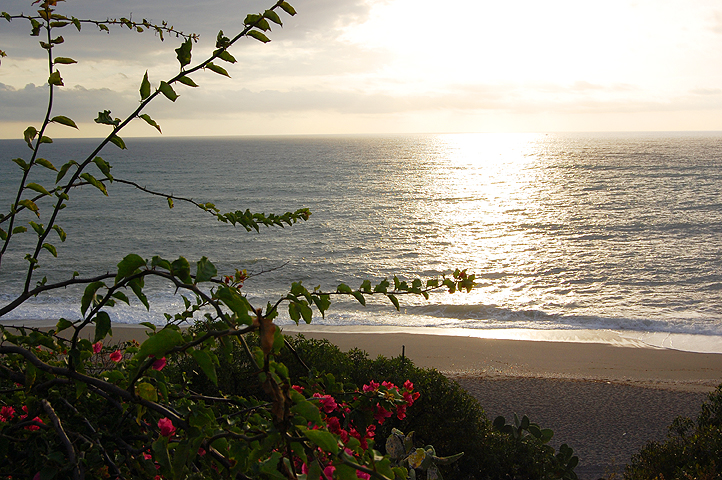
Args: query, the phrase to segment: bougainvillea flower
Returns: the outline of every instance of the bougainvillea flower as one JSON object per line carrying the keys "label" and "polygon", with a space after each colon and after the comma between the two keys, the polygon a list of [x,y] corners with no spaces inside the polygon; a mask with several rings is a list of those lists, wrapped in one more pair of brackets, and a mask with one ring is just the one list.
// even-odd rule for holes
{"label": "bougainvillea flower", "polygon": [[376,410],[374,414],[374,418],[380,425],[384,423],[385,419],[391,416],[392,416],[392,412],[389,411],[380,405],[376,405]]}
{"label": "bougainvillea flower", "polygon": [[5,406],[0,409],[0,422],[6,422],[12,419],[14,415],[15,411],[13,407],[11,406]]}
{"label": "bougainvillea flower", "polygon": [[291,387],[299,393],[303,393],[304,391],[304,387],[297,385],[292,385],[292,387]]}
{"label": "bougainvillea flower", "polygon": [[100,342],[97,342],[92,345],[93,353],[97,354],[101,352],[103,344],[99,341]]}
{"label": "bougainvillea flower", "polygon": [[406,380],[403,385],[404,389],[409,390],[407,391],[412,391],[414,387],[413,383],[409,380]]}
{"label": "bougainvillea flower", "polygon": [[338,407],[338,405],[333,397],[329,395],[322,395],[318,393],[314,393],[313,397],[318,399],[325,413],[331,413],[335,411]]}
{"label": "bougainvillea flower", "polygon": [[166,365],[166,359],[167,358],[163,357],[161,359],[157,359],[153,362],[152,367],[153,369],[157,371],[161,371]]}
{"label": "bougainvillea flower", "polygon": [[176,429],[173,424],[171,420],[165,417],[158,420],[158,426],[160,430],[160,434],[163,436],[170,437],[175,433]]}
{"label": "bougainvillea flower", "polygon": [[328,465],[324,470],[323,473],[326,478],[330,480],[333,478],[333,474],[336,468],[332,465]]}
{"label": "bougainvillea flower", "polygon": [[[25,430],[34,431],[40,430],[40,426],[36,425],[25,426]],[[40,418],[36,416],[33,420],[35,422],[40,424],[44,424],[44,423]]]}
{"label": "bougainvillea flower", "polygon": [[110,357],[109,357],[112,361],[117,363],[121,361],[123,357],[121,352],[119,351],[121,350],[115,350],[114,352],[110,354]]}
{"label": "bougainvillea flower", "polygon": [[372,380],[373,381],[370,381],[368,385],[364,385],[362,388],[364,393],[365,392],[370,392],[377,391],[380,385]]}

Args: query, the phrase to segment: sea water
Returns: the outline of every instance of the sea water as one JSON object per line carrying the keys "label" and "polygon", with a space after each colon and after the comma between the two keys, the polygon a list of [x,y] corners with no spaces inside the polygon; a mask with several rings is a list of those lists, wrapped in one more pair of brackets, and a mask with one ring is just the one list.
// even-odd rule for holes
{"label": "sea water", "polygon": [[[242,288],[255,307],[280,299],[295,281],[331,292],[342,282],[357,288],[363,280],[428,278],[447,274],[457,268],[476,274],[476,286],[469,294],[432,293],[429,300],[404,295],[399,313],[387,299],[370,300],[365,308],[352,299],[336,299],[326,318],[316,317],[313,323],[339,326],[362,325],[495,330],[502,329],[618,331],[662,345],[667,337],[687,338],[684,349],[722,352],[722,133],[678,133],[478,134],[126,139],[128,151],[108,146],[99,154],[113,165],[113,175],[157,192],[214,204],[224,212],[240,210],[278,214],[307,206],[313,213],[309,220],[287,228],[264,228],[258,233],[216,221],[213,216],[179,199],[170,210],[165,199],[118,183],[108,184],[108,197],[89,185],[75,190],[57,222],[68,233],[67,243],[50,236],[58,251],[58,259],[43,251],[33,281],[46,277],[50,282],[114,271],[119,260],[129,253],[174,259],[181,255],[193,262],[206,255],[224,275],[243,268],[252,275]],[[38,296],[4,317],[3,321],[31,322],[79,318],[80,289],[62,289]],[[137,301],[108,310],[116,323],[164,322],[163,313],[181,311],[183,302],[170,285],[149,281],[150,312]],[[6,305],[19,291],[35,236],[31,228],[3,256],[0,271],[0,304]],[[14,201],[21,172],[11,158],[29,159],[30,151],[23,141],[0,140],[0,201],[5,209]],[[85,160],[97,140],[55,140],[41,155],[59,166],[69,159]],[[38,166],[31,181],[52,187],[55,173]],[[40,202],[40,219],[23,216],[23,221],[47,222],[50,205]],[[283,308],[278,323],[292,322]]]}

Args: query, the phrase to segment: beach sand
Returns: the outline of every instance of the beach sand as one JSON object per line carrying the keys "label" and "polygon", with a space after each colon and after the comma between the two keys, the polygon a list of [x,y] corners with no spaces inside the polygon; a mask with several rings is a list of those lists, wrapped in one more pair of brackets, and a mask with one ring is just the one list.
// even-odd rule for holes
{"label": "beach sand", "polygon": [[[612,332],[560,332],[538,336],[528,333],[512,340],[516,334],[485,338],[467,336],[479,334],[456,329],[447,331],[438,329],[378,327],[330,327],[301,325],[282,328],[286,334],[302,333],[308,338],[325,338],[345,351],[355,347],[365,350],[373,359],[379,355],[394,357],[403,354],[420,367],[435,368],[456,381],[479,401],[492,421],[499,414],[510,420],[514,413],[529,416],[532,421],[555,432],[551,445],[569,444],[581,459],[576,471],[581,479],[596,479],[614,472],[620,475],[631,456],[648,442],[665,438],[668,426],[677,415],[695,417],[707,394],[722,382],[722,355],[685,352],[646,346],[640,342],[628,340]],[[113,342],[134,338],[141,341],[145,338],[144,327],[114,324]]]}

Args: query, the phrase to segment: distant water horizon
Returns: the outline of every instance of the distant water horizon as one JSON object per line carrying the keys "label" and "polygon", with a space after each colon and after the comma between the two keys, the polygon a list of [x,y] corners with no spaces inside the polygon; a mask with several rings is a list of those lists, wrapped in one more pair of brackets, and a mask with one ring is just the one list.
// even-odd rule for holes
{"label": "distant water horizon", "polygon": [[[430,299],[403,297],[399,313],[386,300],[372,301],[365,308],[352,301],[337,301],[324,318],[313,318],[320,325],[375,325],[486,330],[514,329],[615,331],[663,345],[662,337],[690,338],[685,349],[712,351],[722,338],[722,132],[607,132],[595,133],[503,134],[315,135],[214,137],[126,138],[127,151],[108,145],[100,155],[113,164],[113,175],[156,190],[216,204],[223,211],[246,209],[277,214],[307,206],[313,213],[309,221],[289,228],[249,233],[222,223],[178,201],[171,211],[163,199],[151,197],[120,184],[109,185],[107,198],[92,188],[77,189],[59,221],[68,234],[68,244],[57,243],[59,259],[42,256],[38,279],[65,280],[76,270],[84,274],[110,272],[128,252],[174,259],[181,254],[193,262],[205,254],[225,274],[239,267],[258,274],[243,286],[250,300],[259,307],[282,296],[294,281],[331,291],[341,282],[357,288],[364,279],[432,277],[460,267],[477,274],[477,285],[470,294],[433,293]],[[80,291],[64,290],[35,299],[1,320],[32,321],[79,317]],[[168,286],[150,285],[151,313],[138,304],[108,309],[112,319],[119,323],[163,322],[163,312],[175,313],[183,303]],[[0,140],[0,199],[9,205],[20,171],[10,159],[29,155],[24,141]],[[5,256],[0,272],[0,303],[5,304],[17,293],[16,279],[23,271],[25,244],[19,243]],[[98,139],[58,139],[41,155],[59,165],[69,158],[82,159]],[[53,184],[54,172],[39,172],[38,184]],[[291,323],[286,312],[277,323]]]}

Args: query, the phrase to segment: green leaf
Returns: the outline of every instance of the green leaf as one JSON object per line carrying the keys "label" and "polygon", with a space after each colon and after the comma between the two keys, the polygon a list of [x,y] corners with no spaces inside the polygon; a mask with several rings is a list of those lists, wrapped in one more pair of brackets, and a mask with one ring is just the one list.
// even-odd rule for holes
{"label": "green leaf", "polygon": [[253,310],[251,306],[245,297],[240,294],[236,289],[224,286],[221,286],[218,291],[218,298],[236,314],[240,322],[246,325],[251,325],[253,321],[248,312]]}
{"label": "green leaf", "polygon": [[167,327],[162,329],[150,337],[141,344],[140,349],[136,357],[143,359],[151,355],[158,357],[162,357],[166,352],[176,346],[185,343],[182,335],[179,331],[172,328]]}
{"label": "green leaf", "polygon": [[294,8],[288,3],[284,1],[280,3],[280,7],[288,14],[292,16],[296,15],[296,12]]}
{"label": "green leaf", "polygon": [[72,165],[79,165],[73,160],[71,160],[62,166],[57,176],[56,177],[56,184],[60,182],[67,172]]}
{"label": "green leaf", "polygon": [[167,201],[170,209],[172,209],[174,206],[173,199],[171,197],[167,197]]}
{"label": "green leaf", "polygon": [[66,234],[63,229],[59,226],[58,225],[54,225],[51,229],[55,230],[61,240],[61,242],[65,242],[66,238],[67,238]]}
{"label": "green leaf", "polygon": [[136,254],[128,254],[122,261],[118,263],[118,272],[115,281],[116,285],[121,280],[132,275],[142,267],[147,265],[147,262],[143,258]]}
{"label": "green leaf", "polygon": [[57,171],[56,167],[49,161],[43,158],[39,158],[34,162],[48,169],[55,171]]}
{"label": "green leaf", "polygon": [[158,399],[156,388],[151,384],[146,382],[136,384],[135,391],[136,395],[144,399],[155,403]]}
{"label": "green leaf", "polygon": [[12,233],[14,234],[23,233],[27,231],[27,228],[23,226],[14,227]]}
{"label": "green leaf", "polygon": [[53,143],[53,142],[52,138],[46,136],[42,136],[39,140],[39,143],[43,144],[44,143],[49,143],[47,144]]}
{"label": "green leaf", "polygon": [[28,222],[37,234],[38,236],[42,236],[44,232],[44,230],[43,226],[36,223],[32,221]]}
{"label": "green leaf", "polygon": [[162,133],[161,128],[148,114],[142,114],[138,116],[143,119],[147,123],[155,128],[161,133]]}
{"label": "green leaf", "polygon": [[192,40],[189,38],[183,42],[179,48],[175,49],[175,51],[177,54],[177,58],[181,66],[181,68],[189,64],[191,60]]}
{"label": "green leaf", "polygon": [[191,355],[209,379],[216,385],[218,381],[216,371],[216,367],[212,357],[208,350],[205,349],[201,350],[191,350]]}
{"label": "green leaf", "polygon": [[120,137],[116,135],[112,135],[109,140],[112,143],[121,149],[126,149],[125,143],[124,142]]}
{"label": "green leaf", "polygon": [[211,62],[205,65],[207,66],[204,68],[207,68],[216,73],[226,76],[230,78],[230,76],[227,71],[223,68]]}
{"label": "green leaf", "polygon": [[96,123],[109,125],[114,126],[118,126],[120,122],[120,119],[113,119],[111,115],[111,110],[106,110],[98,113],[98,117],[94,120]]}
{"label": "green leaf", "polygon": [[158,256],[154,256],[151,260],[151,268],[160,267],[170,272],[172,269],[171,263],[168,261]]}
{"label": "green leaf", "polygon": [[317,425],[323,425],[323,422],[318,406],[306,400],[302,400],[297,403],[290,408],[291,412],[301,416],[308,421],[315,423]]}
{"label": "green leaf", "polygon": [[48,84],[51,85],[64,86],[63,80],[62,79],[58,70],[56,70],[49,76],[48,80]]}
{"label": "green leaf", "polygon": [[111,320],[108,314],[104,311],[100,311],[96,316],[95,321],[95,332],[94,343],[104,339],[108,334],[112,335],[111,324]]}
{"label": "green leaf", "polygon": [[55,247],[52,245],[47,243],[43,243],[42,248],[43,248],[50,252],[53,256],[57,258],[57,252],[56,247]]}
{"label": "green leaf", "polygon": [[0,229],[0,240],[4,241],[6,240],[8,236],[6,231],[1,228]]}
{"label": "green leaf", "polygon": [[101,288],[106,286],[104,282],[100,281],[89,283],[85,290],[81,300],[81,311],[84,316],[92,302],[96,295],[96,292]]}
{"label": "green leaf", "polygon": [[400,311],[400,307],[399,302],[395,295],[389,294],[387,296],[389,299],[394,305],[397,311]]}
{"label": "green leaf", "polygon": [[338,441],[331,433],[321,430],[303,430],[303,435],[323,450],[333,454],[338,454]]}
{"label": "green leaf", "polygon": [[252,30],[247,33],[247,35],[252,37],[262,42],[263,43],[267,43],[271,41],[266,35],[259,31],[255,30]]}
{"label": "green leaf", "polygon": [[366,305],[366,301],[364,296],[361,292],[355,291],[351,293],[357,300],[360,304],[364,306]]}
{"label": "green leaf", "polygon": [[190,265],[187,259],[180,257],[171,263],[171,273],[182,281],[186,284],[192,284],[193,281],[190,275]]}
{"label": "green leaf", "polygon": [[159,88],[159,89],[164,96],[170,100],[174,102],[178,97],[178,96],[173,89],[169,84],[163,81],[161,81]]}
{"label": "green leaf", "polygon": [[50,194],[45,188],[40,185],[36,183],[29,183],[26,185],[26,189],[27,188],[42,194],[47,195],[49,196]]}
{"label": "green leaf", "polygon": [[236,60],[228,51],[224,50],[219,53],[218,58],[230,63],[236,63]]}
{"label": "green leaf", "polygon": [[199,283],[208,281],[217,275],[217,269],[204,255],[197,263],[196,283]]}
{"label": "green leaf", "polygon": [[28,145],[31,149],[33,148],[32,143],[32,141],[36,136],[38,132],[37,131],[34,126],[29,126],[24,132],[24,139]]}
{"label": "green leaf", "polygon": [[147,99],[150,95],[151,86],[148,77],[148,72],[146,71],[143,78],[139,91],[140,92],[141,100],[143,100]]}
{"label": "green leaf", "polygon": [[198,87],[198,85],[190,78],[186,76],[182,76],[177,80],[181,83],[188,86],[193,87]]}
{"label": "green leaf", "polygon": [[280,18],[277,13],[272,10],[266,10],[263,15],[266,18],[277,24],[282,26],[282,22]]}
{"label": "green leaf", "polygon": [[354,292],[353,291],[348,285],[344,284],[339,284],[337,288],[337,292],[340,293],[351,294]]}
{"label": "green leaf", "polygon": [[19,158],[15,158],[11,160],[22,168],[21,169],[25,172],[29,170],[30,169],[30,165],[26,163],[23,159]]}
{"label": "green leaf", "polygon": [[71,119],[65,116],[56,116],[50,120],[53,122],[68,126],[74,128],[78,129],[78,128],[75,122]]}
{"label": "green leaf", "polygon": [[99,169],[108,179],[112,181],[113,177],[110,171],[112,166],[102,158],[98,156],[92,160]]}
{"label": "green leaf", "polygon": [[58,333],[69,328],[73,325],[73,323],[63,318],[62,318],[57,322],[56,327],[56,333]]}
{"label": "green leaf", "polygon": [[57,64],[73,64],[77,63],[77,61],[71,58],[65,57],[56,57],[53,61]]}
{"label": "green leaf", "polygon": [[98,189],[106,196],[108,196],[107,190],[103,183],[99,181],[89,173],[83,173],[79,176]]}
{"label": "green leaf", "polygon": [[23,206],[34,212],[39,219],[39,210],[36,204],[32,201],[28,199],[24,199],[17,203]]}
{"label": "green leaf", "polygon": [[129,299],[123,292],[117,291],[112,294],[112,297],[122,301],[127,304],[129,305],[130,303]]}

